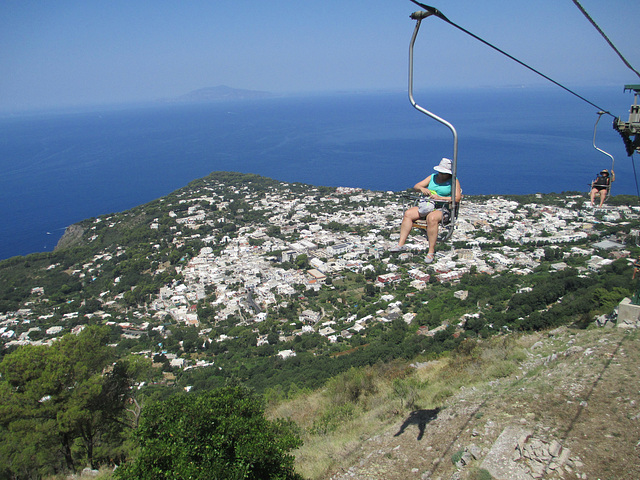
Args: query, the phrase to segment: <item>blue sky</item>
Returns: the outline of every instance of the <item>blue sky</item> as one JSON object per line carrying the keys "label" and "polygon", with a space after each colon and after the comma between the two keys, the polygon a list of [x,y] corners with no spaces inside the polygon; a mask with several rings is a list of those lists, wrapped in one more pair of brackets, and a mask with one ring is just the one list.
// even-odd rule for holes
{"label": "blue sky", "polygon": [[[324,0],[320,2],[277,0],[262,2],[239,0],[162,0],[58,1],[4,0],[0,7],[0,111],[153,100],[178,96],[200,88],[220,85],[281,93],[376,90],[406,90],[408,45],[414,25],[408,15],[419,8],[408,0]],[[424,1],[440,10],[454,22],[493,43],[556,80],[571,87],[606,85],[622,90],[624,83],[640,83],[640,79],[626,67],[570,0],[509,1],[499,0]],[[544,80],[434,17],[424,21],[416,48],[416,88],[448,86],[471,87],[543,84]],[[640,0],[581,0],[581,3],[636,69],[640,69],[640,52],[637,47],[637,20],[640,16]]]}

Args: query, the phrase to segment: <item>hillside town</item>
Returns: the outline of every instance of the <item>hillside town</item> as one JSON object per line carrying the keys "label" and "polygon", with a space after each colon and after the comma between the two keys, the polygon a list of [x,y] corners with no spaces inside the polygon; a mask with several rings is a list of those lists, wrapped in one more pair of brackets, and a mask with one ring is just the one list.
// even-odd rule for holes
{"label": "hillside town", "polygon": [[[427,237],[414,230],[404,252],[390,255],[389,250],[397,241],[402,213],[407,204],[403,193],[367,191],[355,188],[319,189],[311,186],[299,193],[285,183],[266,192],[254,190],[251,184],[232,188],[213,182],[160,201],[168,215],[151,219],[144,228],[154,232],[169,225],[165,240],[174,250],[196,240],[199,250],[175,264],[175,278],[158,289],[144,304],[125,305],[126,292],[100,291],[98,299],[100,307],[91,312],[48,310],[48,292],[39,284],[32,285],[30,298],[18,310],[0,313],[0,340],[5,348],[20,345],[50,343],[64,333],[80,331],[90,320],[121,328],[123,338],[136,339],[153,331],[162,336],[170,335],[173,325],[195,328],[206,342],[221,342],[229,337],[211,328],[230,319],[248,327],[258,324],[290,307],[296,311],[297,319],[279,333],[279,342],[310,333],[318,333],[333,343],[356,334],[364,335],[371,325],[400,317],[410,324],[416,313],[403,307],[403,299],[395,295],[394,286],[404,281],[413,292],[428,290],[435,283],[455,285],[464,275],[481,273],[492,275],[509,273],[525,277],[535,271],[550,250],[559,252],[551,267],[554,271],[567,268],[567,259],[580,274],[589,275],[619,258],[631,255],[615,232],[626,227],[627,235],[637,236],[638,207],[619,206],[595,209],[586,208],[584,195],[569,195],[551,205],[542,194],[525,203],[501,197],[467,197],[462,203],[451,241],[438,245],[436,261],[428,265],[422,261],[427,248]],[[307,292],[334,288],[333,284],[348,273],[358,274],[377,290],[381,308],[360,318],[355,312],[337,319],[333,313],[307,308],[303,301]],[[126,258],[126,248],[118,246],[98,251],[90,261],[66,271],[69,276],[87,285],[99,279],[108,264],[117,264],[121,256]],[[89,245],[123,221],[117,214],[93,219],[84,233]],[[152,253],[144,274],[158,277],[169,267],[168,262],[154,262]],[[172,359],[172,365],[181,368],[196,367],[196,362],[180,359],[179,351]],[[283,358],[296,354],[291,348],[276,351]],[[212,315],[201,319],[198,311],[204,304]],[[268,343],[267,336],[257,331],[257,345]],[[148,246],[152,252],[162,249],[158,242]],[[465,298],[465,290],[455,291],[456,298]],[[50,264],[46,270],[62,269],[62,265]],[[114,277],[112,286],[116,287],[122,278]],[[241,198],[242,208],[232,208]],[[246,221],[252,214],[257,221]],[[238,228],[219,228],[231,224]]]}

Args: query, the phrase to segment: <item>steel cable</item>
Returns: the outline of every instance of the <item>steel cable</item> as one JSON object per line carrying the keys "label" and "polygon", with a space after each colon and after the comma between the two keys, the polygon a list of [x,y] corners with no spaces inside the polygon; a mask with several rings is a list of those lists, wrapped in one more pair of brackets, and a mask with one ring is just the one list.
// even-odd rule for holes
{"label": "steel cable", "polygon": [[415,4],[460,30],[514,61],[556,85],[573,95],[608,115],[614,118],[617,118],[607,110],[600,107],[579,94],[532,67],[478,36],[451,21],[437,9],[420,3],[415,0],[410,0]]}
{"label": "steel cable", "polygon": [[573,2],[589,21],[596,29],[611,47],[616,53],[628,68],[632,70],[640,78],[640,72],[634,69],[628,61],[624,57],[607,36],[591,17],[581,5],[577,0],[572,0]]}

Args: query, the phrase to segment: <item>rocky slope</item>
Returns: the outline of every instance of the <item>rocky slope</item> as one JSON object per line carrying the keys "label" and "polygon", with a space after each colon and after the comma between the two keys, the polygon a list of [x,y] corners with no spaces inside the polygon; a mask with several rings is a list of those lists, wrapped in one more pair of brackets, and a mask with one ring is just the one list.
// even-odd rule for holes
{"label": "rocky slope", "polygon": [[[416,411],[400,415],[397,422],[378,435],[363,439],[327,478],[331,480],[472,479],[521,480],[538,479],[589,479],[630,480],[640,478],[640,373],[638,369],[640,350],[637,331],[614,328],[575,330],[561,328],[550,332],[533,334],[521,339],[526,345],[527,357],[518,373],[479,387],[462,389],[440,409]],[[427,364],[418,368],[432,368]]]}

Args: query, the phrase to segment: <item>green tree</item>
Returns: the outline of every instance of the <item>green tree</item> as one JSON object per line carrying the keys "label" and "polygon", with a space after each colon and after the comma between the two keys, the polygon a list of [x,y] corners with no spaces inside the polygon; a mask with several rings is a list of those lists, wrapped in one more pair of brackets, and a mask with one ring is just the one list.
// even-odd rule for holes
{"label": "green tree", "polygon": [[305,269],[309,268],[309,262],[307,254],[301,254],[296,257],[295,262],[296,265],[298,269]]}
{"label": "green tree", "polygon": [[106,346],[109,338],[109,328],[93,326],[87,328],[78,335],[69,334],[51,346],[25,346],[4,357],[0,365],[0,471],[7,470],[16,476],[29,477],[54,473],[62,470],[75,471],[78,466],[97,466],[99,461],[112,456],[111,449],[120,444],[123,426],[121,419],[130,385],[124,364],[115,364],[108,373],[104,373],[112,363],[112,350]]}
{"label": "green tree", "polygon": [[302,442],[293,431],[292,424],[281,421],[271,422],[266,420],[261,402],[245,388],[237,386],[228,386],[198,395],[183,394],[145,408],[136,434],[139,450],[138,456],[116,470],[116,478],[129,480],[196,479],[302,479],[293,471],[294,457],[286,453],[300,446]]}

